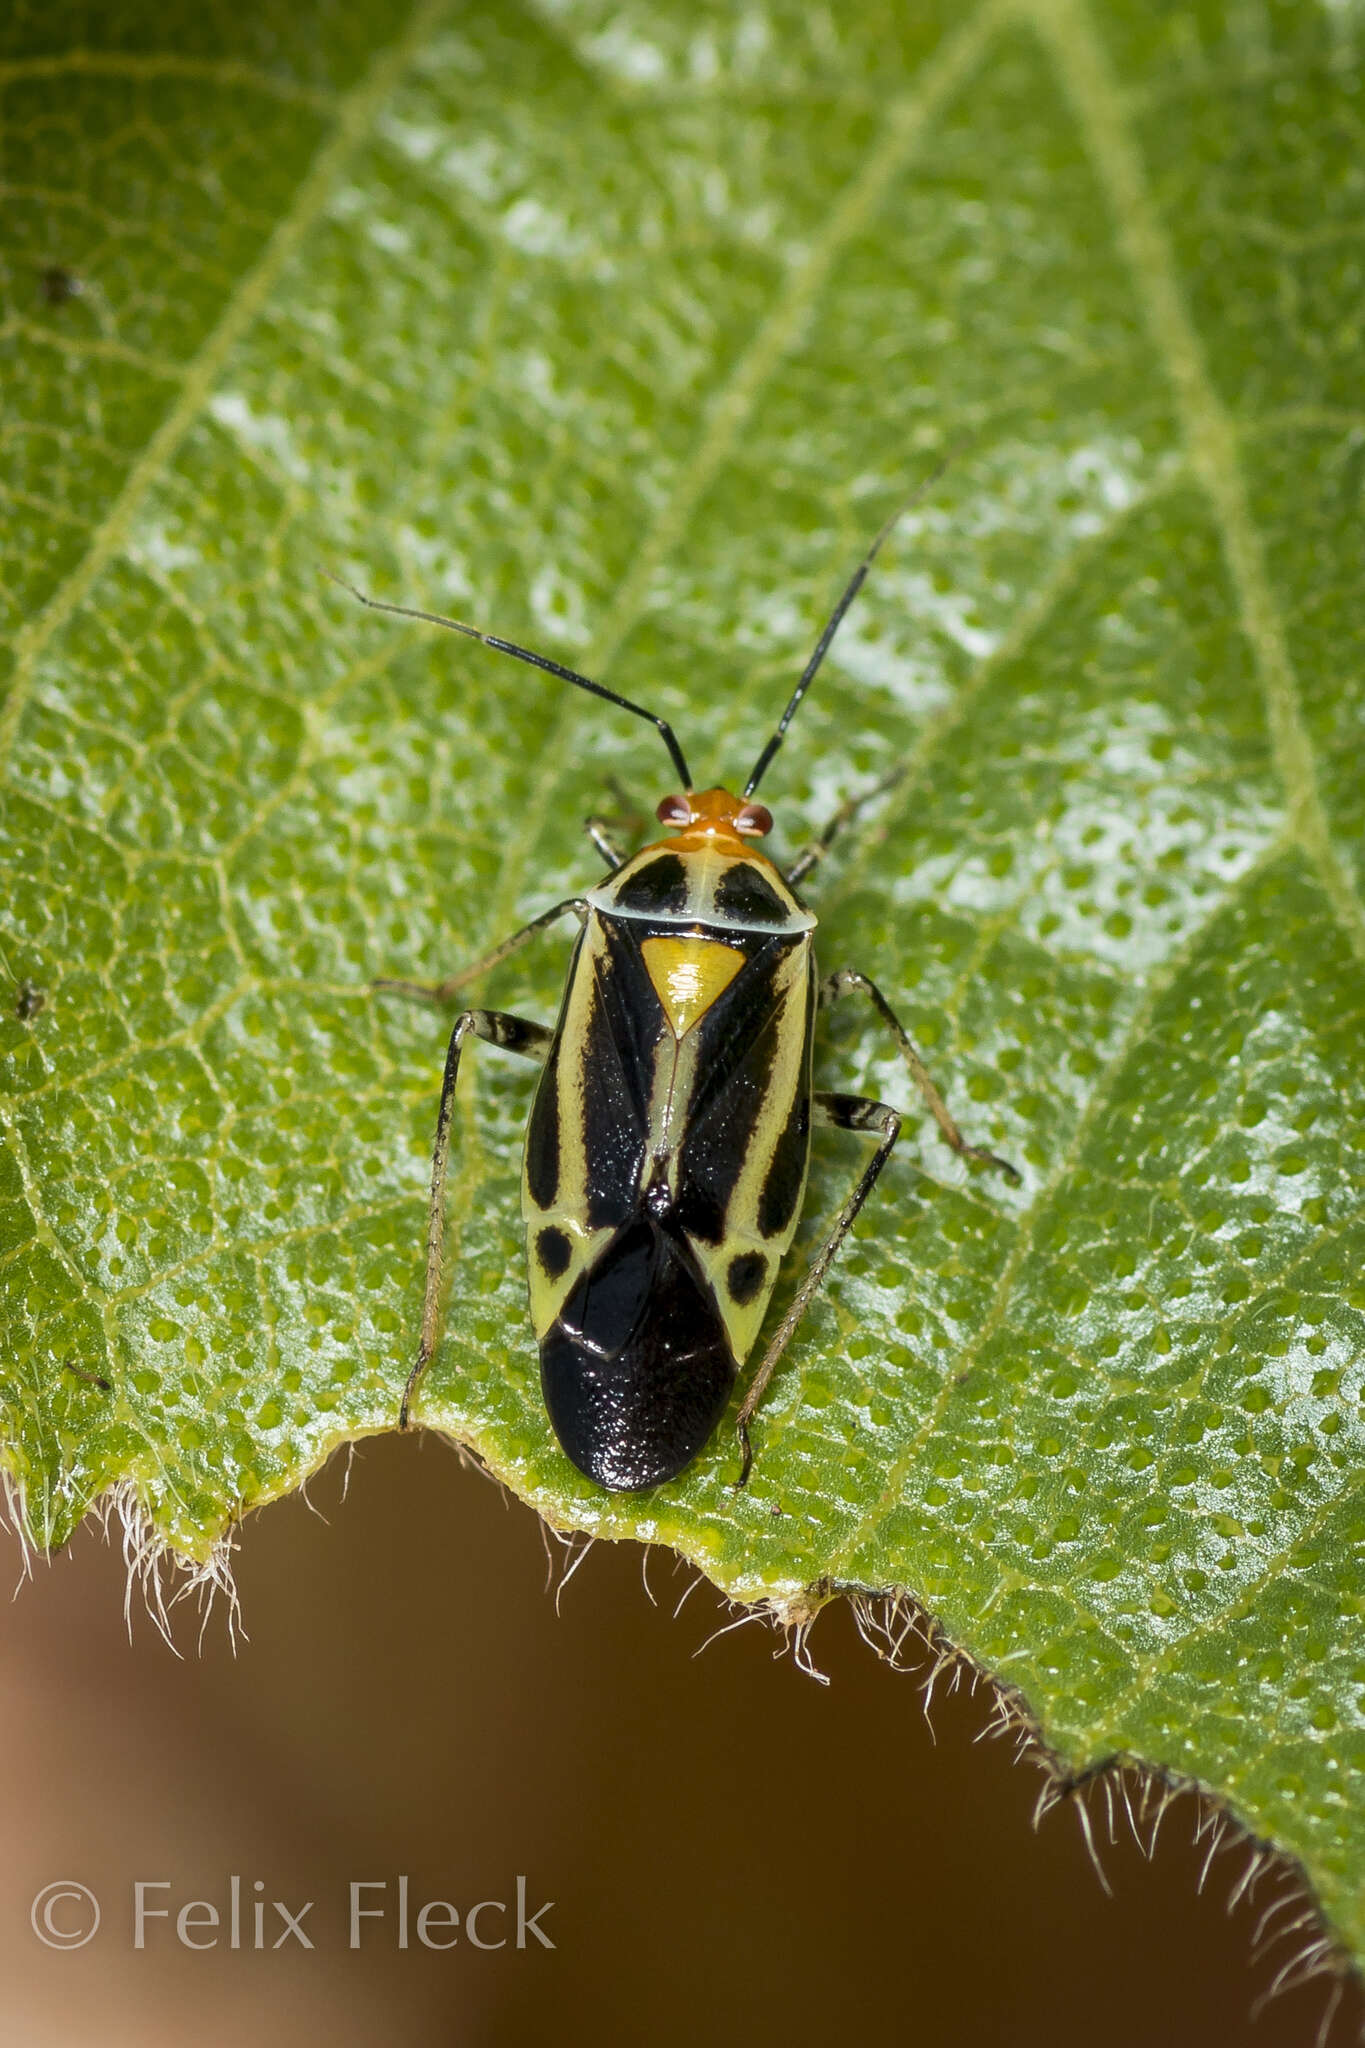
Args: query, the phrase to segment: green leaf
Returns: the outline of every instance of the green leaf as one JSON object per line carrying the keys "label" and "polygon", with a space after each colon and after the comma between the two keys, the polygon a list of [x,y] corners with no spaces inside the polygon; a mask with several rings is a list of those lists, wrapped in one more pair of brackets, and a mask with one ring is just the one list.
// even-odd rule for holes
{"label": "green leaf", "polygon": [[[51,1544],[119,1484],[177,1553],[204,1559],[234,1516],[291,1488],[345,1439],[392,1427],[419,1320],[425,1173],[446,1027],[366,992],[371,975],[441,976],[596,872],[579,820],[625,784],[647,815],[669,778],[649,732],[479,648],[363,614],[317,573],[333,565],[385,597],[457,608],[644,695],[675,723],[709,779],[748,764],[866,538],[945,446],[957,462],[889,545],[766,789],[789,853],[851,792],[903,761],[909,774],[821,875],[822,961],[869,971],[900,1010],[970,1134],[1020,1162],[1023,1190],[965,1172],[916,1118],[760,1411],[753,1485],[737,1498],[728,1430],[678,1486],[611,1499],[572,1473],[546,1428],[526,1311],[516,1181],[532,1075],[481,1048],[457,1113],[449,1325],[420,1406],[557,1524],[673,1544],[734,1596],[807,1612],[835,1586],[914,1590],[972,1656],[1017,1684],[1071,1765],[1123,1749],[1204,1781],[1306,1864],[1341,1931],[1365,1933],[1365,1638],[1361,1616],[1363,823],[1360,13],[1352,6],[987,5],[976,11],[550,0],[533,9],[237,6],[123,9],[100,44],[74,7],[14,14],[0,63],[6,154],[4,605],[14,634],[2,725],[6,961],[2,1264],[4,1453],[34,1536]],[[823,1083],[907,1099],[907,1080],[870,1016],[835,1016],[818,1054]],[[565,954],[550,938],[489,980],[489,1000],[549,1018]],[[810,1253],[866,1150],[822,1140],[800,1250]]]}

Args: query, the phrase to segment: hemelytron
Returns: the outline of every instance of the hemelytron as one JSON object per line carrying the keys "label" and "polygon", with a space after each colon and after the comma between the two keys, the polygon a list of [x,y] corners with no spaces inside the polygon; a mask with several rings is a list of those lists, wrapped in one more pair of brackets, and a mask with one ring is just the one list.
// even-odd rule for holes
{"label": "hemelytron", "polygon": [[420,1346],[399,1409],[402,1428],[439,1334],[445,1179],[461,1046],[471,1036],[542,1062],[528,1127],[522,1181],[532,1311],[546,1408],[562,1447],[581,1472],[613,1491],[647,1488],[679,1476],[713,1434],[761,1331],[775,1282],[800,1220],[813,1127],[869,1133],[877,1146],[769,1342],[736,1415],[743,1485],[751,1465],[748,1425],[780,1357],[895,1144],[902,1113],[884,1102],[812,1090],[812,1045],[817,1008],[853,990],[865,995],[889,1030],[927,1107],[953,1150],[1019,1178],[1008,1162],[966,1142],[887,1001],[856,971],[817,975],[813,942],[816,920],[796,890],[871,791],[850,800],[785,874],[752,843],[771,830],[771,813],[753,797],[893,521],[878,535],[847,585],[739,798],[720,788],[696,791],[676,735],[662,717],[557,662],[455,620],[355,595],[371,607],[447,627],[543,670],[655,724],[682,785],[656,811],[672,835],[625,858],[597,818],[586,826],[609,871],[594,889],[555,905],[474,964],[436,985],[386,981],[375,986],[441,1004],[559,918],[576,918],[579,930],[555,1027],[477,1007],[460,1012],[449,1038],[433,1154]]}

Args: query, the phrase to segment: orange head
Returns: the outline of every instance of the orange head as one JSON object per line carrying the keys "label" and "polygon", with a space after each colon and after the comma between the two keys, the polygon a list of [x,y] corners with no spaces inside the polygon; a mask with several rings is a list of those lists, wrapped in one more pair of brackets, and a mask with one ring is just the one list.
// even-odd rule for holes
{"label": "orange head", "polygon": [[743,852],[743,839],[762,837],[772,830],[773,818],[765,806],[751,800],[742,800],[720,787],[700,792],[691,791],[666,797],[658,804],[656,815],[661,823],[675,829],[679,837],[673,843],[685,850],[710,844],[723,851]]}

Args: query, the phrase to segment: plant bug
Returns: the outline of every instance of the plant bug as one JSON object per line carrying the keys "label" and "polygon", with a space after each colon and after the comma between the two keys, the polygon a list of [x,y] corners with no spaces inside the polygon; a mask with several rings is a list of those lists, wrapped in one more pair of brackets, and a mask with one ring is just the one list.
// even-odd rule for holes
{"label": "plant bug", "polygon": [[470,1036],[542,1062],[523,1155],[522,1206],[528,1234],[530,1298],[546,1409],[562,1447],[581,1472],[613,1492],[646,1489],[681,1475],[713,1434],[755,1343],[802,1208],[814,1126],[869,1134],[877,1145],[766,1348],[736,1417],[743,1486],[752,1465],[748,1426],[780,1357],[892,1151],[902,1114],[882,1101],[812,1090],[812,1047],[817,1008],[855,990],[865,996],[886,1026],[942,1135],[956,1152],[1020,1179],[1008,1162],[966,1141],[886,998],[859,972],[816,975],[813,915],[796,892],[842,827],[887,781],[849,801],[784,874],[753,842],[770,832],[772,815],[754,796],[900,509],[877,536],[848,582],[739,798],[722,788],[696,790],[672,727],[659,715],[561,664],[454,619],[353,594],[371,608],[445,627],[540,669],[654,724],[681,783],[656,810],[672,836],[624,857],[598,818],[586,826],[609,871],[594,889],[554,905],[472,965],[437,985],[382,980],[375,987],[440,1005],[562,917],[580,924],[556,1026],[474,1007],[458,1015],[449,1039],[433,1153],[422,1336],[400,1407],[401,1428],[439,1335],[445,1176],[461,1048]]}

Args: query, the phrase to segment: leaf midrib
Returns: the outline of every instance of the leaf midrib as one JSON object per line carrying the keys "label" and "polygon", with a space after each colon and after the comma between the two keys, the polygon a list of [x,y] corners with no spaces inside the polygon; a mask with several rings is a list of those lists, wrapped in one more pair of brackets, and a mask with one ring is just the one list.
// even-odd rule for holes
{"label": "leaf midrib", "polygon": [[1173,393],[1188,460],[1203,486],[1223,547],[1241,624],[1263,692],[1274,760],[1289,806],[1292,832],[1314,868],[1356,957],[1365,962],[1365,907],[1333,846],[1320,791],[1317,764],[1283,624],[1266,569],[1262,540],[1248,506],[1235,425],[1217,390],[1181,290],[1174,252],[1156,206],[1125,99],[1086,0],[1008,0],[1013,13],[1031,26],[1045,49],[1074,111],[1087,156],[1109,204],[1118,241],[1152,340]]}

